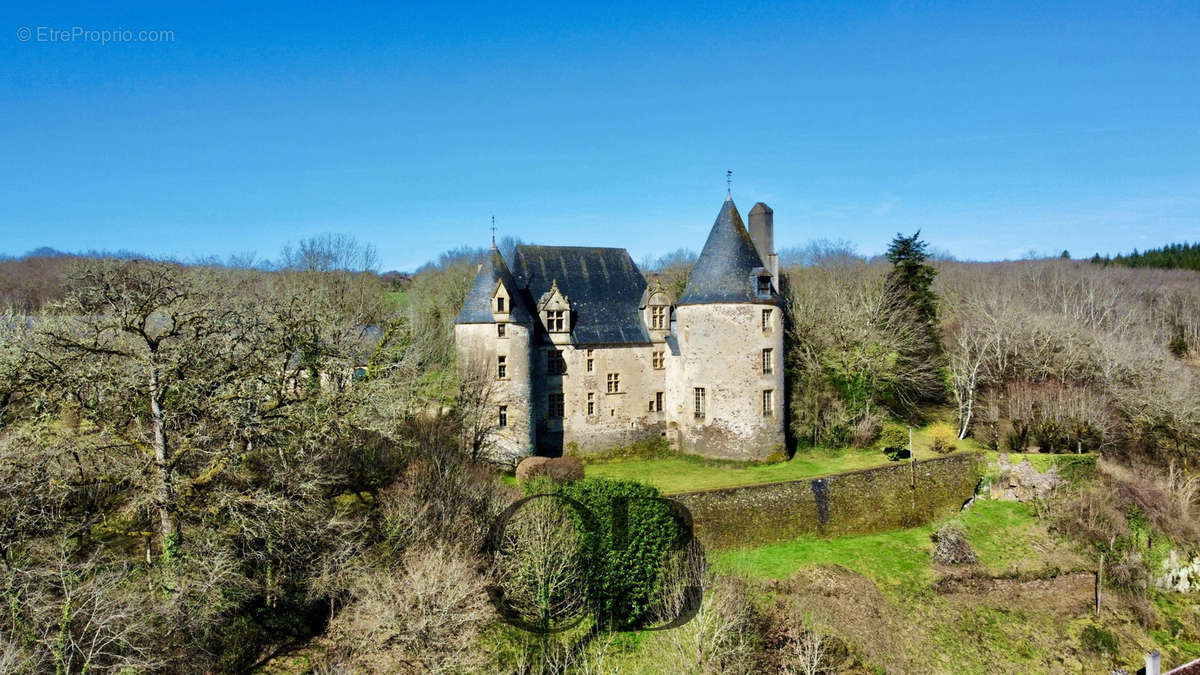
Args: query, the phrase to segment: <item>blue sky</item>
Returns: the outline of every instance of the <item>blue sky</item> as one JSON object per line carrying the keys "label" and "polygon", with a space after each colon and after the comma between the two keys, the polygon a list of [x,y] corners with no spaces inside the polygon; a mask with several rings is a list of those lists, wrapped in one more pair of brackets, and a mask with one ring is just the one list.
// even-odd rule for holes
{"label": "blue sky", "polygon": [[[880,252],[895,232],[920,229],[931,245],[966,259],[998,259],[1068,249],[1077,256],[1200,239],[1200,3],[1173,4],[861,3],[582,3],[577,7],[504,4],[220,4],[7,5],[0,13],[0,253],[19,254],[42,245],[66,250],[121,249],[184,257],[252,252],[273,258],[283,244],[324,232],[346,232],[378,246],[384,268],[412,269],[449,247],[486,244],[492,213],[502,233],[545,244],[626,246],[637,259],[683,247],[699,250],[724,197],[724,171],[734,169],[733,194],[744,214],[760,199],[775,208],[778,248],[821,238],[852,240],[864,253]],[[75,28],[174,31],[170,43],[22,42],[19,28]]]}

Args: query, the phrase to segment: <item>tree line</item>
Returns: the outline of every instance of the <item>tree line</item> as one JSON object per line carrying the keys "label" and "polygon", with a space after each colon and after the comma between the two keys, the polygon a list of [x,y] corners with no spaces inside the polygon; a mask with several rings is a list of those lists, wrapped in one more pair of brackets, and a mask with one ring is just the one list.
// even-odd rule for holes
{"label": "tree line", "polygon": [[1200,271],[1200,243],[1194,244],[1186,243],[1175,243],[1139,252],[1136,248],[1131,253],[1112,256],[1101,256],[1097,253],[1092,257],[1091,262],[1107,266],[1111,264],[1120,265],[1128,267],[1142,267],[1172,269],[1186,269]]}

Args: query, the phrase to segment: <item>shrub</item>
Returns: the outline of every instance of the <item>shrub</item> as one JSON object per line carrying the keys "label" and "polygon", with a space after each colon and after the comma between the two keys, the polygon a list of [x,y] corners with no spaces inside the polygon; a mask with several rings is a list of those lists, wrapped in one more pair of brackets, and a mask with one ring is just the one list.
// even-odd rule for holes
{"label": "shrub", "polygon": [[763,464],[774,464],[786,462],[789,460],[785,450],[780,447],[780,448],[771,453],[771,454],[760,462]]}
{"label": "shrub", "polygon": [[950,424],[943,422],[938,422],[932,426],[931,430],[932,442],[931,446],[934,451],[940,454],[948,454],[956,449],[957,434]]}
{"label": "shrub", "polygon": [[[581,503],[595,519],[597,528],[589,529],[578,513],[571,513],[580,534],[581,558],[584,562],[588,603],[600,623],[612,626],[637,626],[652,618],[650,610],[659,584],[662,561],[678,536],[677,526],[667,503],[663,502],[657,489],[637,482],[590,478],[560,487],[559,493]],[[623,519],[616,505],[623,502],[625,506]]]}
{"label": "shrub", "polygon": [[895,422],[888,422],[884,426],[880,435],[879,444],[890,460],[895,461],[906,455],[909,441],[909,432],[906,426]]}
{"label": "shrub", "polygon": [[538,476],[545,476],[554,482],[563,483],[572,482],[583,478],[584,474],[583,464],[578,457],[562,457],[558,458],[540,457],[529,457],[524,459],[518,464],[515,474],[518,480],[524,482]]}
{"label": "shrub", "polygon": [[932,534],[931,538],[935,545],[932,555],[935,562],[946,565],[974,564],[978,558],[967,540],[965,531],[958,524],[946,524]]}

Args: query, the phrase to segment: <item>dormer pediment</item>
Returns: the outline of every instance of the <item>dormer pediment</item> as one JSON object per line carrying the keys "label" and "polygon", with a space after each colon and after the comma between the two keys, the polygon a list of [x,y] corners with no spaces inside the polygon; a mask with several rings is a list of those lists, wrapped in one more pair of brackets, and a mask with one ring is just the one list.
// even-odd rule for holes
{"label": "dormer pediment", "polygon": [[639,309],[644,309],[649,306],[654,305],[674,305],[674,299],[670,293],[665,289],[659,279],[654,279],[643,292],[641,300],[639,304]]}
{"label": "dormer pediment", "polygon": [[539,312],[548,311],[570,311],[569,299],[561,292],[557,286],[557,281],[553,279],[551,289],[542,295],[538,302],[538,308]]}

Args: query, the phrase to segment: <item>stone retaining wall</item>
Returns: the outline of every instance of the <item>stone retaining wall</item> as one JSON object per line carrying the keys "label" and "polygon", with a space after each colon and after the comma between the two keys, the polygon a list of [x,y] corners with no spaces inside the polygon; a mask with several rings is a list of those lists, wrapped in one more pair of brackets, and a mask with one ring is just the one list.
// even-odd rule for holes
{"label": "stone retaining wall", "polygon": [[877,532],[923,525],[956,512],[972,496],[987,464],[982,453],[961,453],[911,464],[906,461],[882,467],[802,480],[674,494],[669,496],[683,504],[692,512],[696,536],[708,549],[724,549],[786,541],[804,534],[834,535]]}

